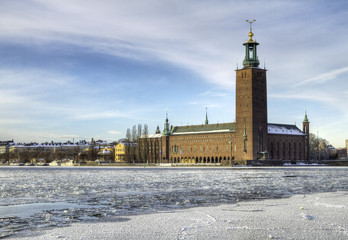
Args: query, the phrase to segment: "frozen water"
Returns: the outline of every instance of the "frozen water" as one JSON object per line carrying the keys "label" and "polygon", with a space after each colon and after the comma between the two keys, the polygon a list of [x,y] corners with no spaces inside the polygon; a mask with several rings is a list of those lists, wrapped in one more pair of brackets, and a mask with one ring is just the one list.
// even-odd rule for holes
{"label": "frozen water", "polygon": [[249,168],[103,168],[25,167],[1,167],[0,172],[0,238],[25,229],[63,226],[72,222],[101,219],[107,220],[109,217],[162,210],[228,203],[252,199],[279,198],[301,193],[340,191],[348,191],[348,168],[317,167]]}
{"label": "frozen water", "polygon": [[[66,209],[77,207],[79,206],[78,204],[63,202],[56,202],[52,203],[40,203],[22,204],[6,206],[0,206],[0,215],[2,218],[11,217],[27,218],[37,213],[50,210],[53,209],[57,210]],[[45,219],[48,220],[50,219]]]}

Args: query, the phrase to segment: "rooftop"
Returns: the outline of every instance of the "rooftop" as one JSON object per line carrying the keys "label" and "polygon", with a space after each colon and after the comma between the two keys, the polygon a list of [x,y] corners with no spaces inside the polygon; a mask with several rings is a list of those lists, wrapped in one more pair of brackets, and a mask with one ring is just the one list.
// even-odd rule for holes
{"label": "rooftop", "polygon": [[235,123],[225,123],[219,124],[221,123],[218,123],[214,124],[209,124],[195,125],[181,126],[177,126],[173,127],[171,131],[172,135],[192,134],[199,134],[216,133],[235,132]]}

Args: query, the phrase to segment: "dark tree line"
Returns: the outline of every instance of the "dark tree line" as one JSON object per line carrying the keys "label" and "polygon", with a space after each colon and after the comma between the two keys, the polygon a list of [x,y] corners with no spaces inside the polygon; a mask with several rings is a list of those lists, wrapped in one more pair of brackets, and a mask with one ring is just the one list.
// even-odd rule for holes
{"label": "dark tree line", "polygon": [[309,146],[310,150],[309,155],[309,159],[314,160],[322,160],[337,159],[338,156],[336,152],[329,143],[326,139],[320,138],[311,132],[309,135]]}
{"label": "dark tree line", "polygon": [[[27,163],[31,163],[39,160],[45,163],[49,163],[55,160],[59,160],[68,159],[76,161],[74,162],[94,161],[99,158],[103,158],[103,156],[99,156],[98,153],[100,149],[94,145],[90,145],[85,151],[78,146],[70,148],[66,148],[46,149],[42,147],[36,147],[31,149],[29,148],[19,149],[15,149],[6,153],[0,154],[0,160],[5,163],[6,162]],[[114,160],[114,152],[112,150],[108,160]],[[104,158],[100,160],[105,160]]]}
{"label": "dark tree line", "polygon": [[148,153],[149,155],[148,138],[149,133],[148,130],[148,125],[146,124],[145,123],[143,127],[140,123],[137,127],[135,124],[132,128],[133,129],[128,128],[126,134],[126,141],[124,142],[125,146],[125,158],[126,162],[131,163],[148,163]]}

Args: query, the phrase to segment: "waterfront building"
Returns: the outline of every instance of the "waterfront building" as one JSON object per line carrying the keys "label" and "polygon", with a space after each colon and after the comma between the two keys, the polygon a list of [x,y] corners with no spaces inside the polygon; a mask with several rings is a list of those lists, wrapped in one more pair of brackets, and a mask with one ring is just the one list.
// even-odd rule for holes
{"label": "waterfront building", "polygon": [[[169,119],[167,114],[162,134],[157,133],[149,137],[142,136],[139,140],[144,142],[144,138],[148,138],[152,142],[151,149],[152,154],[147,156],[150,163],[156,163],[156,159],[160,154],[160,163],[195,164],[219,164],[223,163],[246,164],[278,164],[286,161],[295,163],[298,160],[308,160],[309,156],[309,122],[306,111],[302,126],[302,132],[296,125],[273,123],[268,123],[267,106],[267,86],[266,75],[267,69],[259,67],[259,62],[257,52],[257,46],[260,44],[253,39],[253,33],[250,26],[249,39],[244,43],[245,51],[245,57],[243,63],[243,68],[236,70],[236,122],[208,124],[208,115],[206,114],[205,124],[185,126],[173,126],[169,127]],[[153,149],[160,149],[160,152],[154,153]]]}
{"label": "waterfront building", "polygon": [[115,162],[124,162],[125,160],[125,153],[126,149],[124,144],[123,142],[119,142],[115,147]]}

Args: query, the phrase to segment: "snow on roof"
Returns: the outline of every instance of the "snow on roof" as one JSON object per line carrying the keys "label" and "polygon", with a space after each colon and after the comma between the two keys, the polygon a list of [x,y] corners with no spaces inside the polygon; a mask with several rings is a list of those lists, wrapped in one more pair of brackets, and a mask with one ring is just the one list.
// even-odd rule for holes
{"label": "snow on roof", "polygon": [[[158,134],[151,134],[147,135],[146,139],[147,138],[159,138],[163,135],[160,133]],[[145,138],[145,135],[141,135],[140,139],[141,138]]]}
{"label": "snow on roof", "polygon": [[212,133],[220,133],[231,132],[231,130],[229,129],[222,129],[220,130],[216,130],[206,131],[202,131],[186,132],[173,132],[172,135],[180,135],[193,134],[197,134]]}
{"label": "snow on roof", "polygon": [[269,125],[268,123],[268,133],[271,134],[276,134],[293,135],[305,135],[296,125],[278,124],[274,124],[270,123]]}

